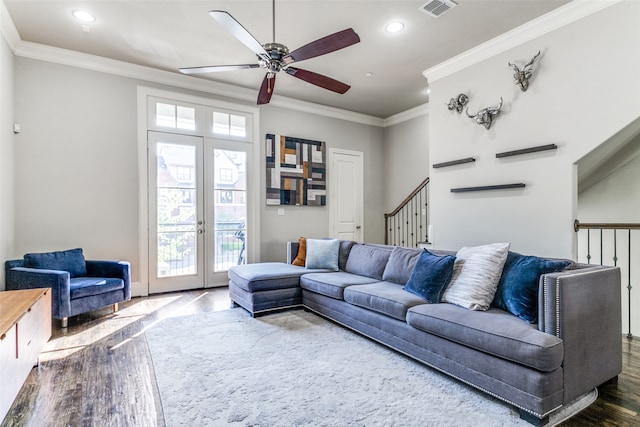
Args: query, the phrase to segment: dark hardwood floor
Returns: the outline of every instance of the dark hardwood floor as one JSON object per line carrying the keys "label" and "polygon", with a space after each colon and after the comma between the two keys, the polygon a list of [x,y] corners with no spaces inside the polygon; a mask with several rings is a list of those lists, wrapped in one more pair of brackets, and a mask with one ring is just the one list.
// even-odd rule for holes
{"label": "dark hardwood floor", "polygon": [[[107,308],[71,318],[67,330],[60,328],[59,322],[54,321],[52,337],[41,357],[40,367],[32,370],[2,426],[72,426],[164,426],[152,364],[143,330],[155,322],[171,317],[230,308],[227,287],[157,295],[134,299],[121,305],[119,312],[113,313]],[[599,399],[592,405],[562,426],[640,426],[640,337],[631,341],[621,337],[624,367],[618,382],[604,385],[599,388]]]}

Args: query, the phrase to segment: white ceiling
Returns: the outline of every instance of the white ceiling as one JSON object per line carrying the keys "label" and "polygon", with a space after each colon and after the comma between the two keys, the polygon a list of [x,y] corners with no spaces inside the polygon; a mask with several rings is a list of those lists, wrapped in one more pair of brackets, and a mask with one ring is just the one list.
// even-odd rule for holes
{"label": "white ceiling", "polygon": [[[298,63],[296,67],[327,75],[353,86],[346,94],[341,95],[312,86],[283,73],[278,74],[275,94],[384,118],[428,102],[427,83],[423,71],[567,3],[570,0],[457,0],[458,6],[436,19],[418,10],[427,1],[303,0],[276,0],[276,41],[286,45],[292,50],[326,35],[351,27],[359,34],[362,42],[339,51]],[[110,0],[3,0],[22,40],[82,52],[178,73],[179,67],[256,63],[256,55],[229,34],[206,13],[214,9],[227,11],[262,43],[272,42],[272,6],[270,0],[239,0],[227,1],[205,0]],[[265,74],[262,68],[194,76],[253,89],[257,91]],[[89,32],[83,31],[80,23],[71,14],[76,9],[88,10],[97,17]],[[393,34],[385,33],[384,25],[397,20],[405,24],[404,32]]]}

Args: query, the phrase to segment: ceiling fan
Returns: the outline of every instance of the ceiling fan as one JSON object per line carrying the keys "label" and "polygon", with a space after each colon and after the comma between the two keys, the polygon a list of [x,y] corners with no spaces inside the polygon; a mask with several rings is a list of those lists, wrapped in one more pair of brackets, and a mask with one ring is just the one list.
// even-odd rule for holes
{"label": "ceiling fan", "polygon": [[281,71],[309,83],[337,93],[344,94],[351,86],[324,75],[291,66],[293,63],[312,58],[336,51],[352,45],[360,41],[359,37],[352,28],[346,29],[314,41],[290,52],[287,46],[275,42],[275,0],[273,0],[273,36],[274,42],[262,45],[236,20],[226,11],[215,10],[209,11],[209,15],[225,28],[230,33],[257,55],[259,63],[232,65],[208,66],[180,68],[181,72],[185,74],[194,74],[226,71],[255,68],[265,68],[267,72],[263,81],[258,95],[257,104],[266,104],[270,101],[275,85],[276,74]]}

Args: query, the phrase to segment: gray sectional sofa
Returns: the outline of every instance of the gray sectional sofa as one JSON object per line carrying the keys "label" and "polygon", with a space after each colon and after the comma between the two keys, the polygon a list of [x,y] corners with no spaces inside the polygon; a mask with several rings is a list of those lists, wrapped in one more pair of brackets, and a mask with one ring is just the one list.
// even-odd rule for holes
{"label": "gray sectional sofa", "polygon": [[[537,309],[537,323],[528,323],[505,310],[493,307],[479,312],[448,303],[429,303],[424,299],[403,289],[415,266],[422,250],[340,241],[339,271],[306,268],[290,264],[297,254],[297,243],[288,243],[288,263],[263,263],[231,267],[229,274],[229,290],[232,301],[246,309],[253,315],[287,307],[302,306],[362,334],[519,408],[521,417],[536,425],[545,425],[550,413],[604,383],[616,379],[622,368],[620,272],[618,268],[571,263],[565,270],[540,276]],[[430,251],[437,255],[456,255],[452,252]]]}

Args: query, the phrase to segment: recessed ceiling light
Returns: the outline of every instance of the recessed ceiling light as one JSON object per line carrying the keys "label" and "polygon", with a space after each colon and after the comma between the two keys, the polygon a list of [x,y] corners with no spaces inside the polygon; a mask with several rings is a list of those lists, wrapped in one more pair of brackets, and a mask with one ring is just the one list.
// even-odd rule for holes
{"label": "recessed ceiling light", "polygon": [[73,16],[77,19],[83,22],[93,22],[95,21],[95,17],[91,14],[85,11],[80,10],[76,10],[74,11],[73,12]]}
{"label": "recessed ceiling light", "polygon": [[373,72],[366,72],[365,75],[367,77],[371,77],[373,76]]}
{"label": "recessed ceiling light", "polygon": [[386,31],[390,33],[394,33],[402,31],[404,28],[404,24],[401,22],[395,22],[388,24],[385,28]]}

